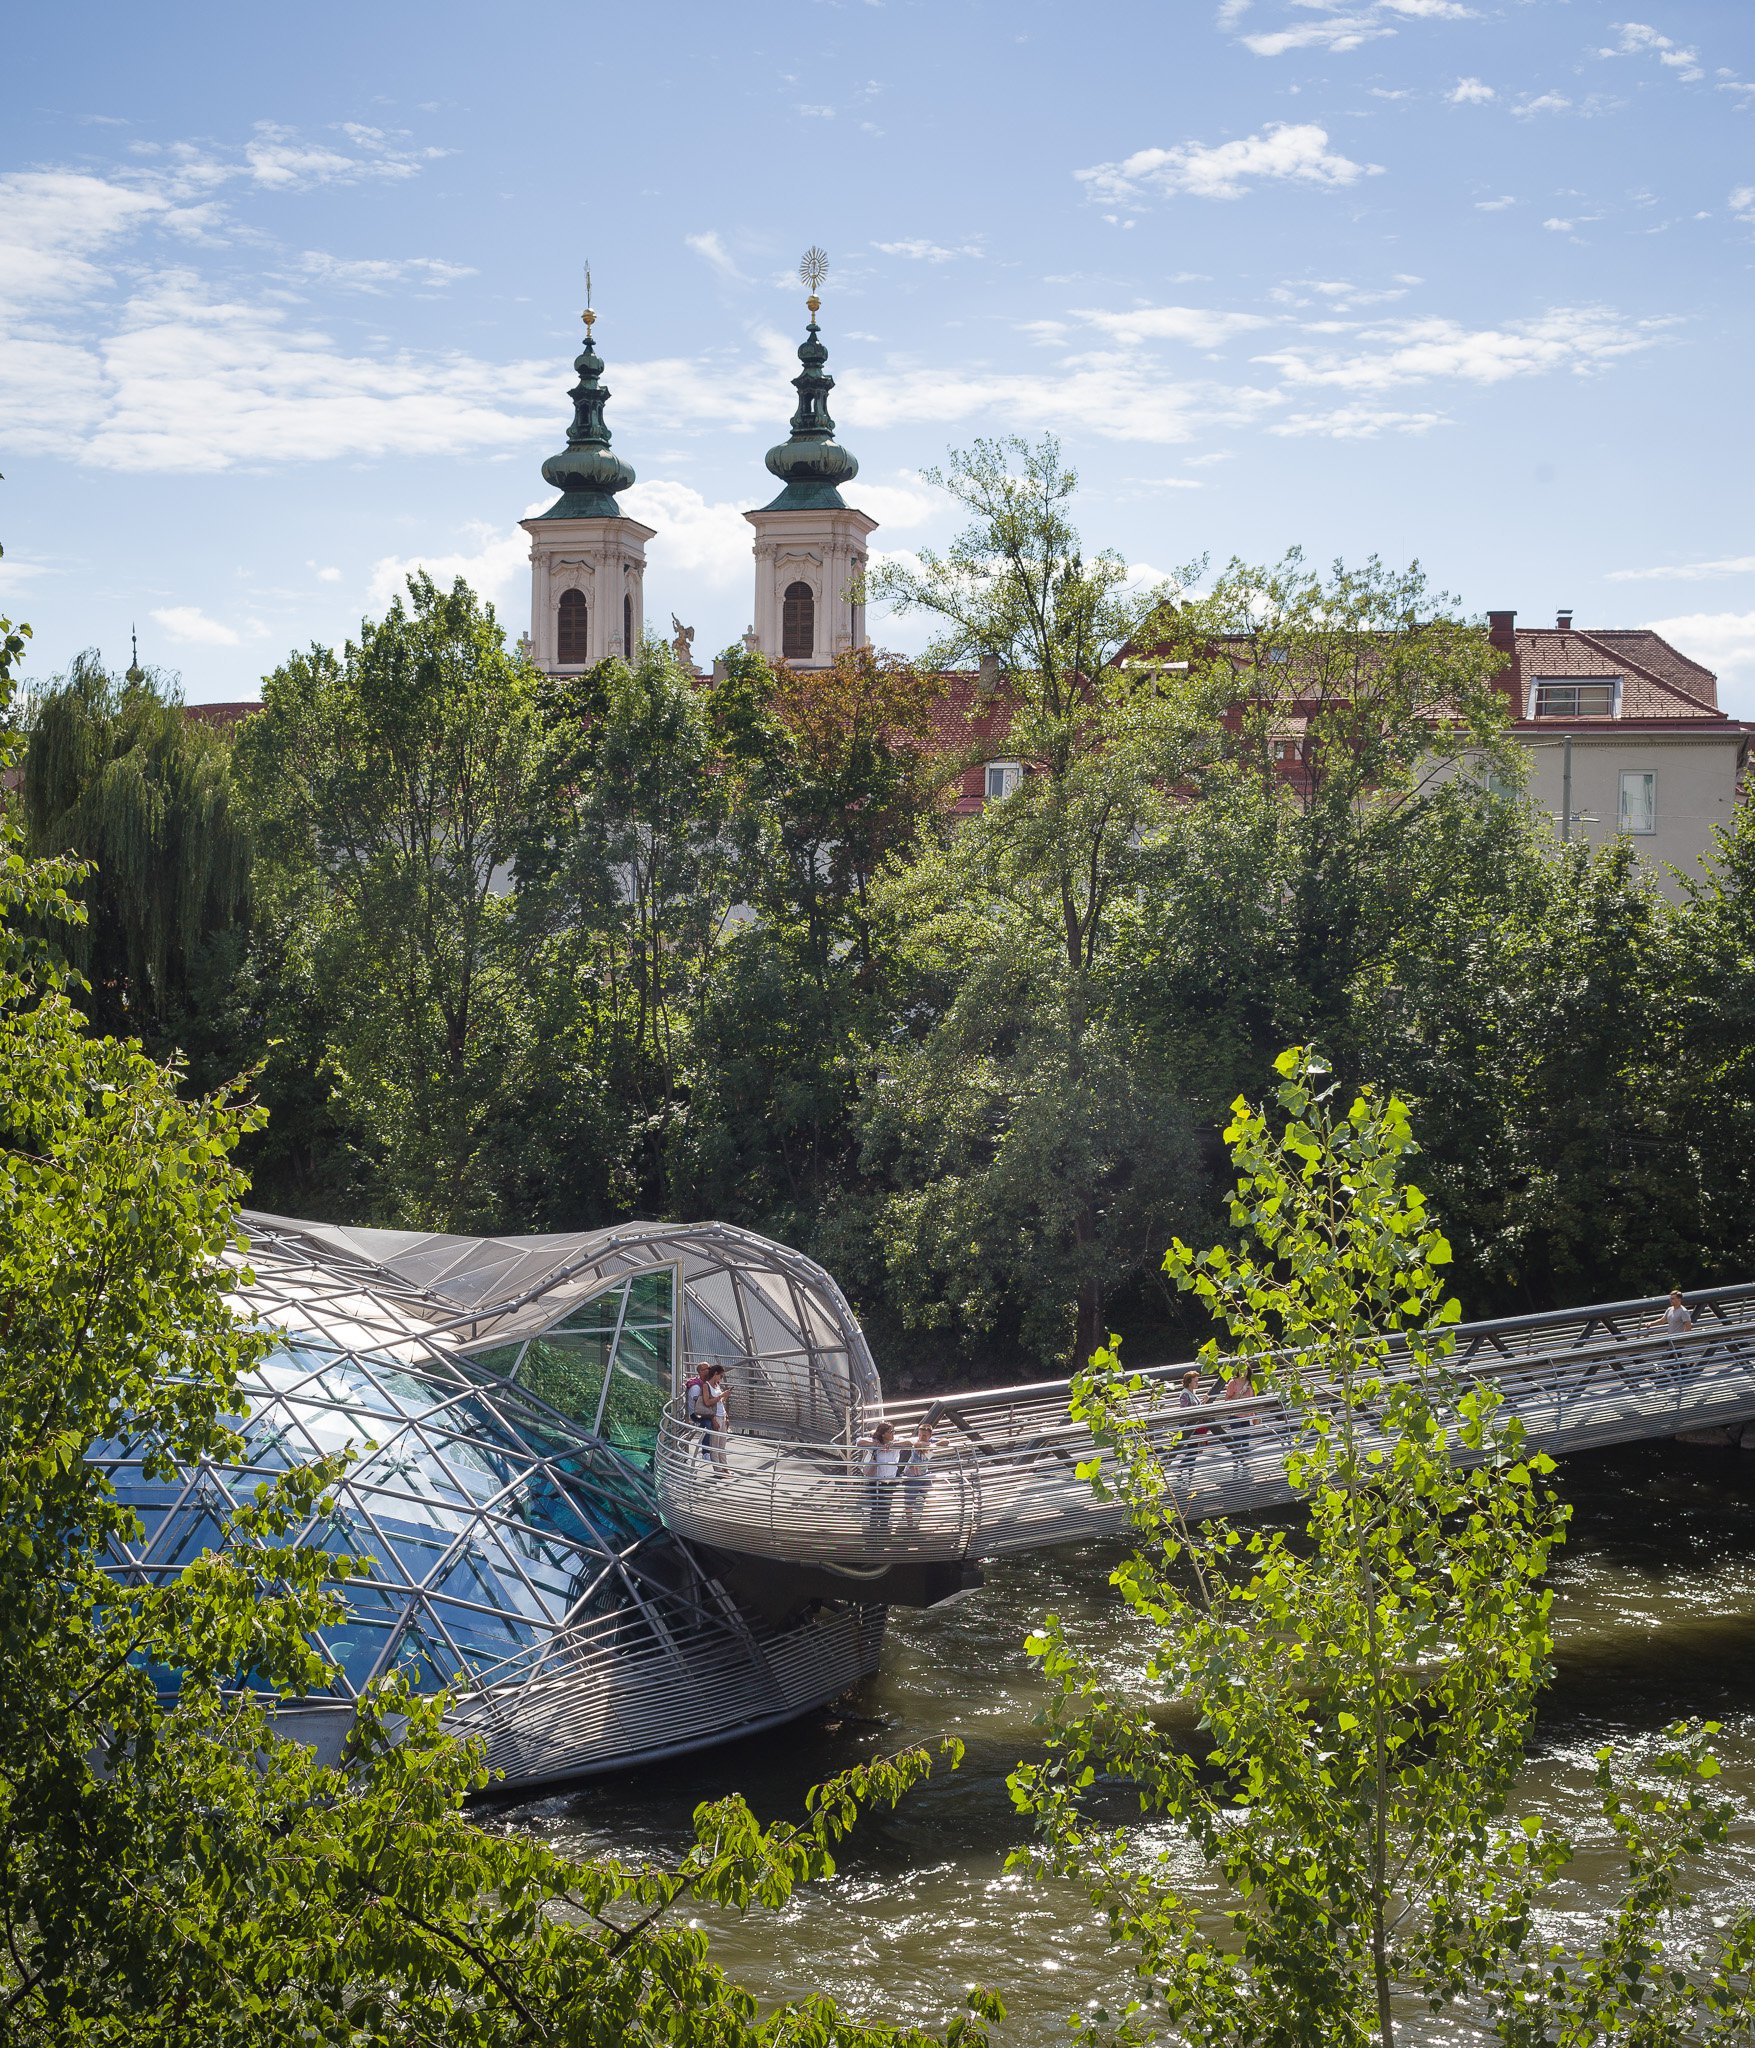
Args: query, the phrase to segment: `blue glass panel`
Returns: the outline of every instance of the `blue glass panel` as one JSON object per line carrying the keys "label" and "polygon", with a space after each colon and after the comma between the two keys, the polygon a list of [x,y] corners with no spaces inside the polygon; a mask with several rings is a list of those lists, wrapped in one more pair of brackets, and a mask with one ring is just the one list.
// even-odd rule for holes
{"label": "blue glass panel", "polygon": [[340,1667],[350,1687],[357,1693],[367,1685],[391,1637],[391,1625],[350,1618],[323,1631],[317,1640]]}
{"label": "blue glass panel", "polygon": [[417,1620],[411,1622],[397,1643],[393,1659],[395,1668],[408,1671],[422,1691],[435,1691],[450,1686],[459,1675],[460,1664],[466,1660]]}
{"label": "blue glass panel", "polygon": [[150,1563],[156,1567],[182,1567],[209,1550],[217,1550],[223,1547],[224,1531],[219,1521],[210,1513],[198,1507],[189,1512],[169,1519],[150,1555]]}

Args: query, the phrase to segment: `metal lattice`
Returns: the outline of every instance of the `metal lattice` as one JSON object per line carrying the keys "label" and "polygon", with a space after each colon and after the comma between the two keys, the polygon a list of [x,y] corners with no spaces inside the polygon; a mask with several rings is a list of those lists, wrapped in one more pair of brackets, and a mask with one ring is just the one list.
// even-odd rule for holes
{"label": "metal lattice", "polygon": [[111,1566],[125,1584],[155,1584],[225,1540],[226,1517],[262,1480],[344,1446],[357,1456],[302,1541],[372,1559],[369,1573],[346,1584],[347,1618],[319,1639],[331,1675],[326,1694],[296,1710],[300,1727],[339,1736],[365,1686],[401,1669],[425,1689],[457,1688],[456,1720],[486,1738],[491,1760],[517,1782],[553,1778],[732,1737],[830,1698],[876,1663],[882,1611],[853,1605],[815,1607],[780,1625],[754,1626],[659,1516],[649,1468],[662,1414],[694,1359],[731,1361],[751,1416],[808,1430],[877,1396],[877,1380],[859,1325],[827,1274],[795,1253],[728,1226],[635,1226],[574,1236],[488,1240],[363,1231],[249,1215],[250,1255],[235,1300],[274,1340],[245,1386],[242,1461],[147,1478],[148,1442],[125,1433],[92,1451],[142,1525],[139,1538]]}

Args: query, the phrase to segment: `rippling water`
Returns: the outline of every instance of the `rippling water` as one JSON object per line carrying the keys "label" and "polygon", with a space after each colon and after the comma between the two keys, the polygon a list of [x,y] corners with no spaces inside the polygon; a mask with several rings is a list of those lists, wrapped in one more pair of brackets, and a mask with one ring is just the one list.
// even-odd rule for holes
{"label": "rippling water", "polygon": [[[1004,1786],[1009,1770],[1038,1747],[1033,1719],[1043,1699],[1020,1643],[1044,1610],[1060,1611],[1119,1677],[1141,1666],[1142,1646],[1105,1584],[1119,1545],[1086,1545],[999,1562],[983,1588],[931,1611],[894,1613],[880,1674],[831,1713],[716,1752],[602,1782],[518,1810],[517,1818],[559,1844],[661,1854],[683,1842],[694,1804],[737,1789],[766,1820],[799,1813],[806,1788],[866,1756],[951,1733],[966,1742],[966,1763],[859,1829],[833,1882],[800,1895],[785,1913],[707,1917],[718,1960],[764,1999],[828,1990],[856,2015],[938,2026],[960,2006],[965,1986],[981,1982],[1004,1995],[1010,2016],[1000,2040],[1024,2048],[1062,2040],[1069,2009],[1124,1995],[1129,1966],[1080,1892],[1005,1873],[1006,1854],[1022,1837]],[[1556,1577],[1559,1673],[1542,1713],[1524,1787],[1530,1799],[1592,1849],[1562,1910],[1585,1919],[1606,1904],[1608,1871],[1589,1773],[1600,1742],[1646,1739],[1683,1714],[1721,1720],[1725,1785],[1755,1807],[1755,1454],[1655,1444],[1568,1460],[1559,1481],[1576,1514]],[[1702,1890],[1702,1915],[1755,1900],[1755,1832],[1745,1828],[1717,1859]]]}

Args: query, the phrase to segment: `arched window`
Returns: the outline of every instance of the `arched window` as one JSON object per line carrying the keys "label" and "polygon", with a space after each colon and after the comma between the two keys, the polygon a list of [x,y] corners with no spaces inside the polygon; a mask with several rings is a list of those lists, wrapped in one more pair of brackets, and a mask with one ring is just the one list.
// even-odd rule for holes
{"label": "arched window", "polygon": [[582,665],[587,661],[588,607],[584,594],[576,588],[568,588],[561,593],[558,605],[557,661],[559,665]]}
{"label": "arched window", "polygon": [[631,662],[633,649],[633,640],[632,603],[631,594],[624,594],[622,630],[624,658]]}
{"label": "arched window", "polygon": [[787,660],[810,659],[814,651],[814,596],[810,586],[801,580],[789,584],[784,593],[782,632],[782,655]]}

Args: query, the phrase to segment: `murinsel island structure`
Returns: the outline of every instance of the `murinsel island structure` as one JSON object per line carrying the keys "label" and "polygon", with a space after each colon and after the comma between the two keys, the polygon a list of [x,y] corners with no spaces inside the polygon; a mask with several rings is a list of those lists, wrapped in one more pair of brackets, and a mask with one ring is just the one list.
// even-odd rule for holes
{"label": "murinsel island structure", "polygon": [[[397,1669],[453,1696],[452,1716],[512,1786],[532,1786],[720,1743],[804,1714],[875,1670],[890,1605],[935,1603],[975,1581],[983,1557],[1115,1531],[1123,1512],[1077,1472],[1091,1445],[1059,1381],[903,1403],[888,1401],[858,1319],[830,1275],[804,1256],[731,1225],[637,1223],[565,1236],[469,1238],[350,1228],[252,1213],[235,1300],[273,1339],[245,1387],[242,1463],[148,1478],[149,1445],[125,1430],[92,1450],[142,1523],[138,1543],[111,1563],[123,1584],[154,1584],[222,1540],[225,1517],[263,1479],[346,1445],[356,1457],[306,1541],[373,1561],[346,1584],[347,1618],[323,1634],[327,1690],[283,1709],[288,1725],[329,1755],[339,1751],[363,1689]],[[1648,1301],[1459,1328],[1453,1362],[1460,1380],[1491,1375],[1536,1441],[1559,1450],[1755,1421],[1755,1283],[1694,1295],[1695,1328],[1667,1335]],[[1619,779],[1622,829],[1655,830],[1660,772],[1615,750],[1659,743],[1694,762],[1700,844],[1741,767],[1749,732],[1717,711],[1712,678],[1649,634],[1526,633],[1492,614],[1519,733],[1586,730]],[[834,437],[814,250],[804,263],[810,317],[789,438],[767,454],[780,494],[751,513],[757,581],[750,646],[808,672],[867,642],[859,585],[874,521],[841,497],[858,464]],[[552,675],[576,674],[641,640],[645,528],[617,508],[634,471],[611,449],[590,308],[566,448],[543,465],[558,502],[531,521],[532,658]],[[1169,1401],[1180,1367],[1144,1375],[1143,1419],[1191,1516],[1252,1509],[1288,1499],[1284,1459],[1297,1425],[1270,1395],[1191,1412]],[[1028,766],[1004,759],[1008,700],[982,676],[943,677],[968,804],[1005,799]],[[714,1362],[726,1368],[731,1426],[721,1438],[690,1421],[681,1396],[689,1375]],[[886,1421],[896,1449],[877,1456],[872,1431]],[[1575,803],[1567,742],[1567,827]]]}
{"label": "murinsel island structure", "polygon": [[[888,1606],[931,1604],[977,1581],[981,1558],[1117,1531],[1124,1512],[1077,1473],[1091,1439],[1069,1416],[1066,1381],[888,1402],[858,1320],[829,1274],[803,1256],[731,1225],[637,1223],[575,1235],[475,1238],[350,1229],[251,1213],[236,1304],[273,1334],[273,1347],[247,1383],[243,1462],[148,1479],[145,1443],[123,1434],[93,1450],[143,1525],[138,1545],[113,1565],[123,1583],[154,1583],[220,1540],[223,1517],[263,1479],[345,1445],[357,1453],[328,1512],[302,1539],[373,1559],[369,1575],[346,1582],[347,1618],[324,1633],[329,1688],[283,1710],[287,1727],[334,1755],[366,1685],[398,1668],[454,1695],[452,1718],[512,1786],[533,1786],[721,1743],[791,1719],[835,1697],[877,1667]],[[1694,1329],[1666,1334],[1656,1300],[1459,1327],[1453,1364],[1460,1380],[1490,1376],[1538,1442],[1564,1450],[1755,1420],[1755,1283],[1693,1295]],[[1271,1395],[1194,1411],[1173,1405],[1180,1367],[1145,1374],[1142,1410],[1174,1484],[1196,1517],[1282,1503],[1292,1423]],[[680,1392],[689,1374],[716,1361],[728,1374],[732,1427],[717,1440],[689,1420]],[[923,1462],[886,1467],[869,1450],[880,1420],[904,1446],[931,1432]]]}

